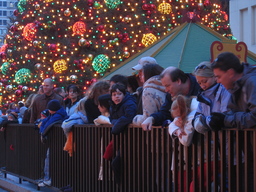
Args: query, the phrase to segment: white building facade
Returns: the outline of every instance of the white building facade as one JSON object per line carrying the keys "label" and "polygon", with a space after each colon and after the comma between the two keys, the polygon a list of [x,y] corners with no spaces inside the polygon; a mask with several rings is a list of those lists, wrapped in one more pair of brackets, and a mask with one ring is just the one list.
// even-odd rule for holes
{"label": "white building facade", "polygon": [[241,41],[246,43],[249,50],[256,54],[256,0],[230,0],[230,25],[233,35],[237,40],[239,42]]}
{"label": "white building facade", "polygon": [[3,45],[4,41],[4,38],[7,31],[7,27],[9,23],[9,17],[12,17],[13,15],[13,13],[16,8],[17,1],[15,0],[0,0],[0,46]]}

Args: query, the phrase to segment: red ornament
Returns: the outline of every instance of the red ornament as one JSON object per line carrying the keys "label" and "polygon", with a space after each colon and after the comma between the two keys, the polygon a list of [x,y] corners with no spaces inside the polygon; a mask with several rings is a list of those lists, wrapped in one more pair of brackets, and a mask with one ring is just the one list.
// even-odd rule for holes
{"label": "red ornament", "polygon": [[88,6],[93,6],[93,0],[88,0],[87,2]]}
{"label": "red ornament", "polygon": [[123,33],[123,37],[128,37],[129,36],[128,33]]}
{"label": "red ornament", "polygon": [[155,4],[150,4],[150,10],[153,11],[157,8],[156,7]]}
{"label": "red ornament", "polygon": [[17,9],[13,11],[13,15],[16,16],[18,16],[18,12],[19,13]]}
{"label": "red ornament", "polygon": [[8,44],[3,44],[5,45],[2,45],[1,49],[0,47],[0,52],[5,52],[8,47]]}
{"label": "red ornament", "polygon": [[119,34],[118,37],[119,39],[123,39],[123,34]]}
{"label": "red ornament", "polygon": [[152,13],[149,9],[146,13],[147,16],[150,16]]}
{"label": "red ornament", "polygon": [[30,23],[26,25],[23,30],[23,34],[22,34],[26,40],[31,41],[33,40],[37,31],[36,26],[34,23]]}
{"label": "red ornament", "polygon": [[2,52],[1,51],[0,56],[2,59],[6,59],[7,57],[7,56],[5,52]]}
{"label": "red ornament", "polygon": [[22,90],[18,89],[15,91],[15,95],[18,97],[21,97],[22,95]]}
{"label": "red ornament", "polygon": [[205,0],[204,2],[204,6],[209,6],[211,4],[210,0]]}
{"label": "red ornament", "polygon": [[103,30],[104,32],[104,25],[99,25],[98,28],[98,30],[102,32]]}
{"label": "red ornament", "polygon": [[150,6],[149,4],[143,4],[142,7],[143,10],[149,10]]}
{"label": "red ornament", "polygon": [[23,86],[21,85],[20,84],[17,88],[20,90],[22,90]]}
{"label": "red ornament", "polygon": [[16,26],[13,25],[10,27],[10,31],[13,32],[14,32],[18,30]]}
{"label": "red ornament", "polygon": [[73,33],[77,35],[81,35],[85,33],[86,29],[86,26],[84,22],[80,21],[76,22],[73,26]]}
{"label": "red ornament", "polygon": [[51,44],[50,43],[49,48],[51,52],[56,52],[57,46],[56,44]]}

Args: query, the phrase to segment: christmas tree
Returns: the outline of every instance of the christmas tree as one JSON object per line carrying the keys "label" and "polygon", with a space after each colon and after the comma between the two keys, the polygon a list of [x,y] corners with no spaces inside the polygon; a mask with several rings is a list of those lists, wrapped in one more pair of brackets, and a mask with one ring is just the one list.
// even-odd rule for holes
{"label": "christmas tree", "polygon": [[20,0],[14,13],[15,17],[12,21],[5,39],[5,43],[0,50],[1,64],[0,106],[14,101],[21,100],[25,100],[30,93],[36,91],[43,80],[48,77],[53,79],[58,87],[65,87],[69,84],[74,83],[80,85],[85,90],[97,79],[102,77],[105,72],[117,66],[130,57],[156,41],[165,35],[174,28],[185,22],[200,22],[220,33],[224,36],[231,36],[228,20],[228,14],[222,9],[220,0],[144,0],[140,1],[136,0],[100,0],[96,1],[92,0]]}

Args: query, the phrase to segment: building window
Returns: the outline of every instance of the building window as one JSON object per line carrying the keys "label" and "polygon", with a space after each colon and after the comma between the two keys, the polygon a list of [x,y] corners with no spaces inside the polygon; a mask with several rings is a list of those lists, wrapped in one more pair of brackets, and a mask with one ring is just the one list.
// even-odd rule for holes
{"label": "building window", "polygon": [[7,11],[3,11],[3,16],[7,16]]}
{"label": "building window", "polygon": [[3,7],[7,7],[7,1],[3,1]]}

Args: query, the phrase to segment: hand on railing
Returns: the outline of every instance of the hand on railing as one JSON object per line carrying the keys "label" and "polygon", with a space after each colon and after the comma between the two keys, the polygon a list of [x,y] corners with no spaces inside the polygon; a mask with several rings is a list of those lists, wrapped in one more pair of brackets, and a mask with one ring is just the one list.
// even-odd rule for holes
{"label": "hand on railing", "polygon": [[210,120],[209,124],[211,129],[214,131],[219,131],[223,126],[224,128],[224,122],[225,114],[216,112],[212,112],[214,113],[211,113]]}
{"label": "hand on railing", "polygon": [[6,129],[3,127],[1,127],[0,130],[2,132]]}
{"label": "hand on railing", "polygon": [[154,119],[153,117],[148,117],[141,125],[142,129],[145,131],[151,131],[152,127],[152,126]]}

